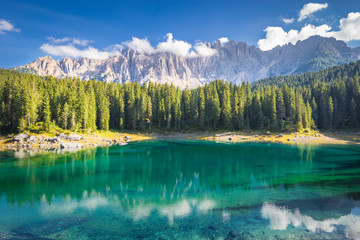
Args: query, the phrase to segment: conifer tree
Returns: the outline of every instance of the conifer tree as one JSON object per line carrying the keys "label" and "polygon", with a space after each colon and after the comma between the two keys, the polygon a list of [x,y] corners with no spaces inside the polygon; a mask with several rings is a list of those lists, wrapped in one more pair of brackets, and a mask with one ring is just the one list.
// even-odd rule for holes
{"label": "conifer tree", "polygon": [[199,114],[199,123],[200,129],[204,129],[205,127],[205,101],[204,88],[199,88],[198,93]]}
{"label": "conifer tree", "polygon": [[51,125],[51,118],[50,103],[50,99],[48,94],[46,92],[43,102],[43,113],[44,127],[45,131],[49,132]]}
{"label": "conifer tree", "polygon": [[224,129],[231,129],[232,127],[231,119],[232,121],[231,110],[230,93],[229,84],[225,84],[225,88],[223,89],[222,100],[222,109],[221,114],[222,124]]}
{"label": "conifer tree", "polygon": [[303,127],[303,105],[304,105],[302,96],[299,91],[296,94],[296,103],[295,108],[296,120],[295,125],[296,123],[296,128],[298,131],[302,129]]}
{"label": "conifer tree", "polygon": [[331,96],[330,95],[328,103],[328,107],[329,123],[329,128],[332,129],[333,125],[333,115],[334,109],[333,100]]}
{"label": "conifer tree", "polygon": [[68,126],[68,121],[70,113],[70,111],[69,106],[67,102],[66,101],[63,108],[63,112],[62,116],[64,129],[67,130]]}
{"label": "conifer tree", "polygon": [[146,119],[148,126],[149,130],[151,130],[152,118],[152,104],[151,97],[148,97],[146,111]]}

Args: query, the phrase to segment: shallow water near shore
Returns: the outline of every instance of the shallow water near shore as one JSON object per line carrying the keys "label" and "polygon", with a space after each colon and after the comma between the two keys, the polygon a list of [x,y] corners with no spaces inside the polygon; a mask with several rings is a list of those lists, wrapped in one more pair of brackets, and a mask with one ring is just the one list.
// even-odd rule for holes
{"label": "shallow water near shore", "polygon": [[10,239],[232,239],[360,239],[360,147],[351,145],[331,146],[266,144],[262,143],[243,143],[231,144],[202,141],[146,141],[123,146],[104,147],[65,154],[51,153],[20,158],[12,153],[2,153],[0,160],[0,238]]}

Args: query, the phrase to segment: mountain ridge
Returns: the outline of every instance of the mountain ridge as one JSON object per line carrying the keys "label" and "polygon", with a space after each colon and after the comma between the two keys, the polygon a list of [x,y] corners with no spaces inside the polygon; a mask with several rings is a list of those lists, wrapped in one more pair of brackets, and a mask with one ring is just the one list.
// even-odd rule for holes
{"label": "mountain ridge", "polygon": [[349,48],[345,42],[334,39],[314,36],[296,43],[278,46],[268,51],[263,51],[255,46],[249,45],[245,42],[237,42],[233,40],[223,44],[218,41],[206,44],[217,52],[214,56],[190,58],[176,55],[168,52],[151,54],[141,53],[128,48],[122,50],[120,55],[103,60],[84,58],[77,58],[73,59],[66,57],[60,60],[55,60],[49,56],[41,57],[26,65],[14,68],[18,71],[32,73],[40,75],[51,75],[55,77],[78,77],[83,80],[94,79],[102,81],[119,83],[138,82],[142,84],[146,82],[168,83],[183,88],[187,86],[191,88],[205,84],[216,79],[223,79],[235,83],[240,83],[244,81],[252,82],[268,77],[317,71],[333,66],[355,61],[360,59],[360,48]]}

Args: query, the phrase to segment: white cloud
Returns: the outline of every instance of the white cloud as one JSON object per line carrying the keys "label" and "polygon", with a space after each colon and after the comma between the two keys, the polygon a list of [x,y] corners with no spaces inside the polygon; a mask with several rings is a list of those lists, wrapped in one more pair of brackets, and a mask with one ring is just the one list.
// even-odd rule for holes
{"label": "white cloud", "polygon": [[227,37],[226,37],[222,37],[217,40],[219,40],[221,44],[225,44],[230,41],[229,40]]}
{"label": "white cloud", "polygon": [[282,21],[286,24],[290,24],[294,22],[294,18],[288,19],[290,18],[283,18]]}
{"label": "white cloud", "polygon": [[198,43],[200,44],[196,44],[194,48],[198,55],[204,57],[209,57],[215,55],[217,52],[217,50],[210,47],[205,43]]}
{"label": "white cloud", "polygon": [[159,42],[156,47],[151,46],[150,42],[146,38],[142,39],[134,37],[130,40],[119,44],[115,44],[100,50],[87,45],[93,41],[71,38],[63,38],[57,39],[53,37],[49,37],[47,38],[49,42],[42,45],[40,49],[44,52],[51,55],[61,57],[83,57],[97,59],[104,59],[121,54],[121,50],[125,48],[129,48],[141,53],[152,54],[166,52],[189,58],[196,57],[209,57],[216,54],[218,50],[211,48],[211,44],[205,43],[198,43],[194,45],[184,41],[174,39],[172,33],[167,33],[167,40],[163,42]]}
{"label": "white cloud", "polygon": [[105,48],[104,47],[104,51],[111,52],[119,52],[125,48],[124,45],[120,44],[113,44],[115,45],[111,45]]}
{"label": "white cloud", "polygon": [[293,211],[289,210],[284,207],[277,206],[273,204],[266,203],[262,206],[261,213],[263,218],[269,219],[270,223],[270,228],[278,230],[284,230],[290,225],[297,227],[304,225],[309,231],[314,232],[319,231],[332,232],[336,229],[336,225],[342,225],[345,227],[345,231],[346,237],[351,239],[360,240],[360,217],[358,213],[356,213],[357,208],[353,209],[351,213],[347,215],[341,217],[337,219],[327,219],[322,221],[316,220],[309,216],[301,214],[298,210]]}
{"label": "white cloud", "polygon": [[331,35],[337,39],[342,40],[347,42],[350,41],[356,40],[360,40],[360,12],[352,12],[348,14],[347,18],[342,18],[340,21],[339,31],[331,33]]}
{"label": "white cloud", "polygon": [[312,36],[317,35],[325,37],[330,37],[331,34],[329,32],[331,29],[331,27],[325,24],[317,27],[309,24],[304,27],[299,31],[293,29],[288,32],[285,32],[282,27],[268,27],[265,29],[266,35],[265,39],[261,39],[258,41],[258,45],[261,50],[266,51],[270,50],[277,46],[282,46],[289,43],[295,44],[298,41],[304,40]]}
{"label": "white cloud", "polygon": [[118,55],[121,53],[118,51],[102,51],[90,46],[84,49],[80,49],[72,45],[55,45],[46,43],[41,46],[40,49],[44,52],[51,55],[61,57],[74,57],[72,58],[84,57],[94,59],[105,59],[114,56]]}
{"label": "white cloud", "polygon": [[172,33],[169,33],[165,36],[167,36],[167,40],[164,42],[159,42],[156,48],[156,52],[167,52],[172,53],[176,55],[187,57],[187,56],[191,56],[193,55],[190,51],[192,47],[192,45],[191,44],[184,41],[173,39],[173,37]]}
{"label": "white cloud", "polygon": [[11,23],[4,19],[0,19],[0,34],[5,34],[7,32],[20,32],[20,29],[15,28]]}
{"label": "white cloud", "polygon": [[328,5],[327,3],[322,4],[314,3],[309,3],[304,5],[299,14],[298,22],[299,21],[301,21],[309,17],[314,13],[323,9],[325,9],[329,6]]}
{"label": "white cloud", "polygon": [[310,24],[304,26],[300,31],[298,30],[292,29],[287,32],[281,27],[276,27],[270,26],[265,29],[266,34],[266,38],[258,40],[258,45],[261,50],[266,51],[270,50],[277,46],[282,46],[289,43],[295,44],[298,41],[304,40],[312,36],[318,35],[324,37],[333,37],[338,40],[341,40],[347,42],[356,40],[360,40],[360,12],[353,12],[349,13],[347,17],[340,20],[339,27],[339,31],[330,31],[333,29],[328,25],[324,24],[319,26],[310,25]]}
{"label": "white cloud", "polygon": [[84,39],[74,38],[64,37],[66,38],[59,38],[59,39],[52,37],[47,37],[50,43],[58,44],[61,43],[66,43],[74,45],[86,46],[93,42],[94,41]]}
{"label": "white cloud", "polygon": [[146,39],[141,39],[134,37],[133,36],[131,41],[124,42],[123,45],[124,45],[129,48],[132,49],[141,53],[153,53],[155,50],[151,45],[149,41],[145,38]]}
{"label": "white cloud", "polygon": [[217,53],[216,49],[213,49],[205,43],[198,43],[193,47],[190,43],[180,40],[174,39],[172,33],[168,33],[166,41],[159,42],[155,48],[151,46],[150,42],[146,39],[141,39],[133,37],[131,41],[123,42],[122,44],[127,47],[131,49],[135,50],[141,53],[149,53],[147,54],[167,52],[180,56],[187,57],[207,57],[215,55]]}

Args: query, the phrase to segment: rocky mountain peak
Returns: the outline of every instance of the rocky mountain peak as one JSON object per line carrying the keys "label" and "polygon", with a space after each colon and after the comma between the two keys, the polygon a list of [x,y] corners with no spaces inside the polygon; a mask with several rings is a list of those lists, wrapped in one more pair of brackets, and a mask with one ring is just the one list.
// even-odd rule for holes
{"label": "rocky mountain peak", "polygon": [[188,57],[180,56],[170,53],[158,53],[150,54],[142,53],[129,49],[123,49],[120,55],[103,60],[83,58],[73,59],[69,57],[56,61],[50,56],[41,57],[28,65],[14,68],[19,71],[35,73],[41,75],[51,75],[55,77],[78,77],[83,80],[90,79],[96,79],[101,81],[121,83],[132,81],[142,83],[150,81],[160,83],[171,83],[182,88],[188,87],[195,87],[216,79],[224,79],[237,83],[245,81],[251,82],[270,76],[314,71],[356,60],[360,58],[360,48],[349,48],[345,42],[339,41],[333,38],[325,38],[318,36],[314,36],[305,40],[283,46],[279,46],[269,51],[262,51],[255,46],[249,45],[245,42],[230,41],[224,44],[219,41],[212,43],[204,43],[209,47],[216,49],[217,54],[207,57]]}

